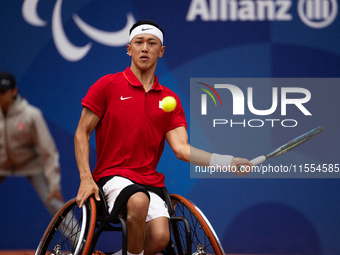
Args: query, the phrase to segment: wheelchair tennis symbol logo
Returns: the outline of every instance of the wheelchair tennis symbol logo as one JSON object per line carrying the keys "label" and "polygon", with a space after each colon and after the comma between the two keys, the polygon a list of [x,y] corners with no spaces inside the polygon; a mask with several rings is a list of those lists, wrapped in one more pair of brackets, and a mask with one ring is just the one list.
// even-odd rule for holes
{"label": "wheelchair tennis symbol logo", "polygon": [[337,0],[298,0],[298,13],[302,21],[308,26],[317,29],[325,28],[333,23],[337,16],[338,10],[338,5]]}
{"label": "wheelchair tennis symbol logo", "polygon": [[[207,94],[205,94],[202,94],[201,97],[201,115],[207,115],[207,95],[208,94],[212,99],[213,99],[215,106],[217,106],[217,103],[213,94],[208,90],[204,88],[198,87],[197,88],[202,90],[203,91],[207,93]],[[203,85],[211,90],[217,97],[219,101],[221,106],[222,106],[222,102],[220,97],[216,90],[211,86],[207,84],[200,82],[198,82],[198,83]]]}
{"label": "wheelchair tennis symbol logo", "polygon": [[[63,0],[56,0],[52,14],[51,25],[52,35],[55,46],[61,56],[66,60],[72,62],[78,61],[85,57],[91,48],[92,46],[92,41],[82,46],[76,46],[69,40],[65,32],[62,21],[62,4]],[[120,31],[104,31],[89,25],[75,13],[73,13],[72,18],[77,27],[89,38],[103,45],[114,47],[118,47],[125,46],[128,42],[128,33],[131,26],[135,23],[135,19],[131,13],[127,13],[127,21],[125,26]],[[24,0],[22,7],[22,15],[25,21],[32,26],[41,27],[47,26],[47,22],[39,17],[37,9],[40,0]]]}

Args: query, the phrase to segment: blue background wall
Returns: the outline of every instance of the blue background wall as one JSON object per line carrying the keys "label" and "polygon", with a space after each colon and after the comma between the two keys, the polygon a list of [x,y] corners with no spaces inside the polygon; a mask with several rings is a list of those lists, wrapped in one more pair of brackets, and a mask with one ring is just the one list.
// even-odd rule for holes
{"label": "blue background wall", "polygon": [[[250,15],[249,8],[257,5],[253,0],[239,2],[239,15],[237,20],[223,19],[223,0],[184,0],[145,1],[75,0],[71,1],[53,0],[1,0],[0,5],[0,70],[8,70],[16,75],[20,93],[32,103],[42,109],[60,152],[63,193],[66,201],[76,195],[79,183],[79,176],[75,161],[73,147],[73,137],[82,109],[80,102],[90,86],[103,75],[124,70],[130,63],[130,58],[126,55],[125,40],[117,46],[110,45],[84,32],[74,18],[75,14],[92,27],[105,32],[116,32],[122,30],[130,21],[142,19],[155,20],[165,31],[165,56],[159,60],[156,73],[162,84],[174,90],[180,97],[188,119],[190,115],[190,78],[197,77],[295,77],[340,77],[340,23],[336,13],[329,25],[321,28],[314,28],[303,22],[298,11],[298,1],[293,0],[275,1],[267,0],[275,6],[274,21],[265,16],[265,20],[258,20],[258,9],[254,8],[255,20],[240,20],[241,14]],[[189,164],[177,160],[167,145],[158,169],[167,176],[166,183],[171,193],[178,193],[194,201],[210,219],[227,253],[259,253],[340,254],[340,183],[339,179],[190,179]],[[35,249],[49,221],[50,217],[27,180],[23,178],[8,178],[0,187],[0,249]],[[330,143],[319,143],[316,149],[327,159],[326,154],[331,153],[333,162],[323,163],[339,163],[339,138],[336,134],[339,126],[338,87],[328,91],[325,86],[325,96],[321,100],[329,111],[324,114],[331,128],[327,136]],[[246,149],[242,154],[242,144],[231,144],[240,157],[257,157]],[[288,7],[283,21],[277,14],[283,4]],[[95,165],[95,154],[94,141],[92,138],[91,165]],[[279,145],[278,137],[268,134],[267,138],[274,144]],[[338,2],[334,0],[329,2],[333,11]],[[85,50],[84,55],[76,57],[78,50]]]}

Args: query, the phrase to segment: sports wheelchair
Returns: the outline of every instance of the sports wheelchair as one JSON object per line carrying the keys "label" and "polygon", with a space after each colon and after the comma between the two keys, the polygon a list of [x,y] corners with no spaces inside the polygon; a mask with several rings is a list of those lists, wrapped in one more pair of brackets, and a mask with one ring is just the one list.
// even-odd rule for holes
{"label": "sports wheelchair", "polygon": [[[108,213],[108,208],[104,194],[100,187],[99,192],[101,200],[97,202],[92,195],[88,198],[81,208],[77,205],[75,198],[68,201],[53,218],[47,228],[37,248],[35,255],[89,255],[93,254],[99,237],[104,231],[121,231],[122,235],[122,248],[118,247],[116,250],[122,249],[122,254],[126,255],[127,249],[127,229],[124,217],[119,215],[120,210],[125,206],[130,196],[136,192],[142,192],[147,193],[145,189],[141,190],[135,189],[127,194],[119,194],[125,198],[116,200],[121,203],[116,203],[111,213]],[[171,235],[170,241],[166,248],[161,252],[165,255],[203,255],[208,254],[225,255],[223,248],[216,234],[208,220],[197,206],[190,201],[177,194],[173,194],[169,195],[166,188],[162,188],[163,198],[167,203],[170,216],[169,224]],[[106,254],[111,254],[114,252],[106,252]]]}

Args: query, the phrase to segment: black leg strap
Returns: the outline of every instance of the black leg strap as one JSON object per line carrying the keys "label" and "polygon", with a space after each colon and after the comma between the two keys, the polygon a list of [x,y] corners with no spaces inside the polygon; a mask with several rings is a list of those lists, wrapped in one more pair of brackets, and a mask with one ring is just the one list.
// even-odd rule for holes
{"label": "black leg strap", "polygon": [[[100,184],[106,184],[101,182],[99,185],[101,200],[99,204],[97,204],[97,209],[103,213],[101,217],[103,219],[98,221],[102,222],[97,226],[97,230],[94,234],[89,252],[91,255],[98,240],[99,236],[102,232],[106,230],[110,230],[112,228],[108,228],[110,222],[115,224],[116,223],[121,223],[121,228],[123,235],[123,245],[122,254],[125,255],[127,254],[127,230],[125,220],[121,217],[118,216],[122,210],[126,205],[128,201],[132,195],[138,192],[142,192],[148,196],[149,200],[151,199],[147,190],[141,186],[137,184],[132,184],[124,188],[117,197],[112,211],[109,216],[107,211],[108,207],[106,202],[105,197]],[[100,217],[97,215],[97,221]],[[117,227],[113,229],[118,229]]]}
{"label": "black leg strap", "polygon": [[118,216],[121,211],[126,205],[130,197],[134,194],[138,192],[142,192],[147,195],[150,201],[150,196],[147,190],[141,186],[137,184],[131,184],[123,189],[117,197],[112,211],[110,215],[110,221],[112,222],[117,220],[118,218]]}
{"label": "black leg strap", "polygon": [[[122,192],[120,194],[117,198],[114,208],[118,205],[118,197],[120,199],[119,200],[124,199],[127,194],[129,199],[131,195],[132,195],[137,192],[141,191],[148,195],[148,196],[150,200],[149,193],[145,193],[145,190],[154,192],[155,193],[161,198],[165,201],[168,207],[169,214],[170,216],[174,213],[170,197],[168,192],[166,188],[165,187],[159,188],[161,187],[155,187],[143,185],[136,183],[134,184],[140,187],[138,188],[144,188],[144,190],[140,190],[135,192],[130,193],[130,191],[126,191],[126,194],[125,194],[121,196]],[[108,181],[114,177],[115,176],[109,176],[101,178],[98,182],[98,187],[103,187]],[[123,207],[117,206],[120,208],[118,212],[118,214]],[[125,203],[123,206],[127,205]],[[111,214],[113,215],[113,211]],[[128,199],[125,201],[127,202]],[[115,214],[117,214],[116,211]]]}

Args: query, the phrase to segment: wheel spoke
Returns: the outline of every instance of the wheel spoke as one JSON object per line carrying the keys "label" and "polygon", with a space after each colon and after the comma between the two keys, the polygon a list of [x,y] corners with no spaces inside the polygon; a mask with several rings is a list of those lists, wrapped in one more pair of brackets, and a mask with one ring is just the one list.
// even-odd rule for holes
{"label": "wheel spoke", "polygon": [[[178,195],[171,195],[171,199],[175,209],[175,216],[184,216],[189,222],[191,232],[191,236],[192,250],[193,255],[202,255],[209,254],[224,255],[224,252],[216,235],[211,233],[215,233],[211,227],[210,223],[206,223],[206,219],[202,212],[189,201],[183,198]],[[175,249],[177,254],[186,254],[187,249],[186,244],[185,226],[183,222],[177,222],[178,229],[178,233],[172,234],[175,241],[174,235],[178,235],[180,238],[181,244],[176,246],[177,248]],[[178,251],[179,247],[182,247],[183,251]]]}
{"label": "wheel spoke", "polygon": [[[95,222],[95,216],[83,218],[86,214],[84,210],[91,214],[95,210],[95,203],[92,198],[81,208],[79,208],[74,198],[66,203],[62,209],[55,215],[47,229],[40,243],[36,252],[36,255],[44,255],[48,254],[55,255],[81,255],[85,252],[87,252],[90,246],[90,242],[86,242],[88,238],[92,239]],[[84,241],[86,245],[79,245],[78,243]]]}

